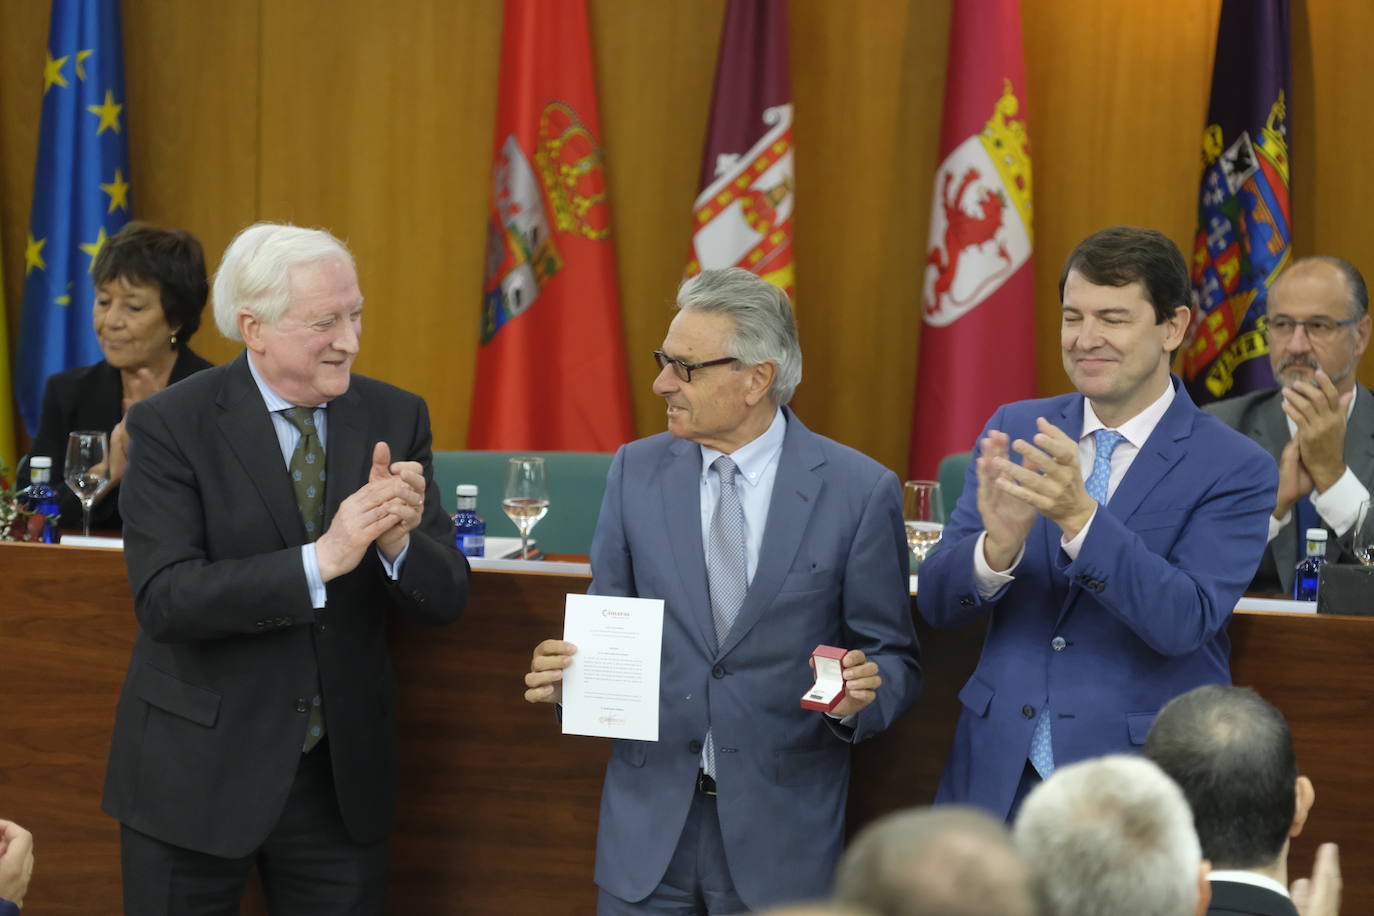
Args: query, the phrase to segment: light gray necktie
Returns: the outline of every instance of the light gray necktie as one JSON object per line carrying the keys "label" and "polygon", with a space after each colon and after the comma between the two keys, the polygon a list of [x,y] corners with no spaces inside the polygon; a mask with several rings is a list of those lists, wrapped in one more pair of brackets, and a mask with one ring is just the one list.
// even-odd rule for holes
{"label": "light gray necktie", "polygon": [[[712,463],[719,479],[719,495],[717,505],[710,524],[706,558],[712,614],[718,649],[723,644],[737,618],[748,588],[748,573],[743,510],[736,484],[737,467],[729,457],[721,455]],[[704,743],[705,773],[715,777],[715,756],[713,739],[709,727]]]}

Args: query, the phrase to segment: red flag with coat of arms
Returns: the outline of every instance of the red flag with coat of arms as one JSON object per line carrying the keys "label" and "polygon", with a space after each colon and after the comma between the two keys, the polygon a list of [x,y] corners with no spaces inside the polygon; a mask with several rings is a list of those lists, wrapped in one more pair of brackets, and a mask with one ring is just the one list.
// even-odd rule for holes
{"label": "red flag with coat of arms", "polygon": [[955,0],[952,11],[940,152],[923,277],[922,326],[910,466],[912,478],[934,479],[940,459],[948,453],[969,451],[987,418],[1003,403],[1035,396],[1034,303],[1032,256],[1031,173],[1019,0]]}
{"label": "red flag with coat of arms", "polygon": [[506,0],[480,340],[468,446],[473,449],[611,451],[632,437],[629,391],[585,0]]}
{"label": "red flag with coat of arms", "polygon": [[753,272],[793,295],[792,221],[794,181],[787,0],[728,0],[721,37],[711,112],[693,220],[693,233],[686,274],[690,276],[709,269],[741,267]]}

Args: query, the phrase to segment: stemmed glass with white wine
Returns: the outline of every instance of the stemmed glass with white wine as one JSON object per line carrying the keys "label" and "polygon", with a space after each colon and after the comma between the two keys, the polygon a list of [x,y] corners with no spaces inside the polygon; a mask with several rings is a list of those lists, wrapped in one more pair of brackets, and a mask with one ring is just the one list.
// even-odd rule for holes
{"label": "stemmed glass with white wine", "polygon": [[102,431],[74,431],[69,434],[64,467],[64,480],[80,501],[83,509],[83,529],[86,536],[90,536],[91,511],[95,500],[110,482],[108,434]]}
{"label": "stemmed glass with white wine", "polygon": [[904,520],[909,548],[920,563],[941,539],[945,521],[944,508],[940,485],[937,481],[915,480],[904,483]]}
{"label": "stemmed glass with white wine", "polygon": [[1357,514],[1355,525],[1351,533],[1351,546],[1356,557],[1363,566],[1374,566],[1374,500],[1363,500],[1360,505]]}
{"label": "stemmed glass with white wine", "polygon": [[549,506],[549,497],[544,458],[529,456],[517,456],[509,459],[503,498],[503,510],[519,530],[521,538],[521,559],[526,559],[528,552],[528,542],[530,531],[547,513]]}

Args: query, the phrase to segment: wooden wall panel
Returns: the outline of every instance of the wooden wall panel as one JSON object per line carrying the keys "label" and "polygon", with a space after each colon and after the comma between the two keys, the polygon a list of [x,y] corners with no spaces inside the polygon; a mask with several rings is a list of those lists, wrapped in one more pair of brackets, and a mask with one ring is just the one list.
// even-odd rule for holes
{"label": "wooden wall panel", "polygon": [[[501,25],[501,0],[398,0],[394,3],[257,0],[214,6],[159,0],[123,0],[137,215],[197,232],[214,262],[234,230],[259,217],[330,227],[355,246],[369,303],[360,369],[418,391],[430,401],[438,448],[463,445],[471,396]],[[919,334],[917,299],[942,101],[950,0],[793,0],[791,8],[799,205],[796,227],[799,313],[808,367],[796,403],[809,424],[899,469],[905,467]],[[1132,222],[1158,226],[1186,248],[1193,229],[1200,132],[1205,114],[1219,0],[1024,0],[1023,17],[1035,177],[1037,358],[1042,395],[1066,391],[1057,345],[1059,267],[1072,244],[1103,224]],[[589,7],[613,210],[635,413],[640,435],[663,428],[646,353],[661,341],[682,268],[724,0],[590,0]],[[1364,161],[1374,130],[1361,113],[1370,88],[1361,39],[1374,28],[1372,8],[1333,0],[1295,0],[1293,49],[1295,241],[1298,253],[1338,252],[1374,272],[1374,233],[1365,214],[1374,184]],[[0,226],[11,326],[17,325],[48,3],[0,0]],[[222,361],[237,349],[205,332],[198,347]],[[1374,384],[1374,362],[1366,358],[1360,378]],[[996,372],[992,355],[969,371]]]}

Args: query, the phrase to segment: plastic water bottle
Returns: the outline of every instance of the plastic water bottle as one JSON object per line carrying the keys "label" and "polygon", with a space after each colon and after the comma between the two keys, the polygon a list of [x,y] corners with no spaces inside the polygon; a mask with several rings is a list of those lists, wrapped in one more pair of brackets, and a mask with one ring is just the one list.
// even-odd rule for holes
{"label": "plastic water bottle", "polygon": [[485,522],[476,512],[478,486],[469,484],[461,484],[456,487],[457,511],[452,517],[455,528],[455,540],[457,548],[468,557],[483,557],[485,544]]}
{"label": "plastic water bottle", "polygon": [[1306,531],[1306,556],[1295,568],[1293,596],[1295,600],[1310,601],[1317,600],[1320,571],[1325,562],[1326,546],[1328,534],[1324,528],[1311,528]]}
{"label": "plastic water bottle", "polygon": [[57,543],[61,536],[54,520],[60,513],[58,498],[50,483],[52,458],[44,456],[35,456],[29,460],[31,483],[19,495],[20,504],[27,510],[51,517],[44,519],[40,535],[34,539],[45,543]]}

